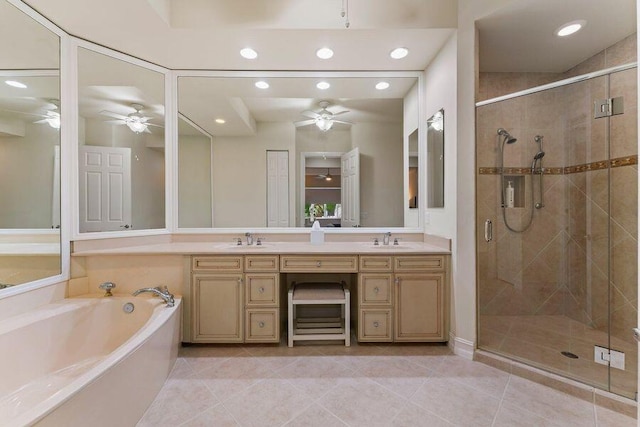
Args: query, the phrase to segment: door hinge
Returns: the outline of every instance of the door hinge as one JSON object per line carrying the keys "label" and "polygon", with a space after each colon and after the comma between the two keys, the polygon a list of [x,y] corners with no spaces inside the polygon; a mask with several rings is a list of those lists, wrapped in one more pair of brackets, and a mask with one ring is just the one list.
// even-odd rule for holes
{"label": "door hinge", "polygon": [[624,113],[624,97],[616,97],[614,98],[609,98],[595,101],[594,106],[594,119],[619,115]]}

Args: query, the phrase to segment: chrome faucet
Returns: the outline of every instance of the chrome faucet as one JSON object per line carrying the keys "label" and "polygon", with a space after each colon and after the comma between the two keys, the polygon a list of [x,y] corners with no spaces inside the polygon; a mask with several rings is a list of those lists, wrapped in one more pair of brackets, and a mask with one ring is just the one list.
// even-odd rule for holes
{"label": "chrome faucet", "polygon": [[390,232],[387,232],[383,234],[383,245],[389,245],[390,238],[391,234]]}
{"label": "chrome faucet", "polygon": [[139,295],[141,293],[145,293],[147,292],[152,293],[158,296],[164,300],[168,307],[173,307],[175,303],[175,299],[173,294],[171,294],[166,286],[158,286],[154,288],[142,288],[135,291],[132,295],[135,296]]}
{"label": "chrome faucet", "polygon": [[105,290],[105,294],[104,295],[105,297],[109,297],[113,296],[112,291],[112,289],[116,287],[115,283],[111,282],[105,282],[99,285],[99,289]]}
{"label": "chrome faucet", "polygon": [[253,245],[253,241],[254,239],[252,234],[248,232],[246,234],[245,232],[246,242],[247,240],[247,245]]}

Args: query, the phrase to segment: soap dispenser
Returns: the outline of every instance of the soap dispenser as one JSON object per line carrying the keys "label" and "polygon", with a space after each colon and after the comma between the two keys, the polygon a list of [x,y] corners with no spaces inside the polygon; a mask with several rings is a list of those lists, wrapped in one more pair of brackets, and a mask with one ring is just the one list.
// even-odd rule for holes
{"label": "soap dispenser", "polygon": [[515,190],[513,186],[512,185],[512,181],[508,181],[507,188],[506,186],[505,193],[505,204],[507,208],[513,208],[515,205]]}
{"label": "soap dispenser", "polygon": [[319,221],[315,220],[313,224],[310,235],[310,243],[314,245],[324,244],[324,230],[322,230],[320,226]]}

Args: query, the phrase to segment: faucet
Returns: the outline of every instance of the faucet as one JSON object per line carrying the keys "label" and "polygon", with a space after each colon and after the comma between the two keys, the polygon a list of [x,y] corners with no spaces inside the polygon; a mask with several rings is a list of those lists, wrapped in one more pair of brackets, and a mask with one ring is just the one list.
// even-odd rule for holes
{"label": "faucet", "polygon": [[113,296],[112,291],[112,289],[116,287],[115,283],[111,282],[105,282],[99,285],[99,289],[105,290],[104,298],[105,297],[109,297]]}
{"label": "faucet", "polygon": [[390,232],[387,232],[383,234],[383,245],[389,245],[389,242],[391,234]]}
{"label": "faucet", "polygon": [[173,307],[175,303],[174,295],[170,293],[166,286],[158,286],[154,288],[142,288],[135,291],[132,295],[135,296],[139,295],[141,293],[145,293],[147,292],[152,293],[158,296],[164,300],[168,307]]}
{"label": "faucet", "polygon": [[245,235],[247,241],[247,245],[253,245],[253,236],[250,232],[246,232]]}

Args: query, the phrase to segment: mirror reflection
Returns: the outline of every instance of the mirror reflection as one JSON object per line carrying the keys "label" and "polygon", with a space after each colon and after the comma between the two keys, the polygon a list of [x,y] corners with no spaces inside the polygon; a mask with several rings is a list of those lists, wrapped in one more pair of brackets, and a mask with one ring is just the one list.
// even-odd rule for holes
{"label": "mirror reflection", "polygon": [[60,118],[59,37],[6,1],[0,1],[0,109],[0,239],[0,289],[60,274]]}
{"label": "mirror reflection", "polygon": [[[265,78],[237,77],[178,77],[178,111],[182,121],[192,124],[179,131],[179,227],[306,227],[317,219],[325,227],[404,227],[408,206],[405,202],[405,177],[408,173],[407,153],[409,136],[402,125],[407,121],[418,122],[417,76],[368,77],[354,74],[347,76],[328,75],[322,78],[296,75]],[[206,199],[190,206],[182,200],[195,199],[197,194],[206,195]],[[385,89],[375,88],[382,80],[388,85]],[[419,151],[416,137],[415,154]],[[184,176],[188,169],[191,177]]]}
{"label": "mirror reflection", "polygon": [[444,207],[444,111],[442,108],[427,120],[427,164],[428,200],[427,207],[432,208],[437,208]]}
{"label": "mirror reflection", "polygon": [[79,232],[122,231],[136,229],[156,229],[165,227],[165,189],[164,74],[83,48],[78,49],[79,168]]}

